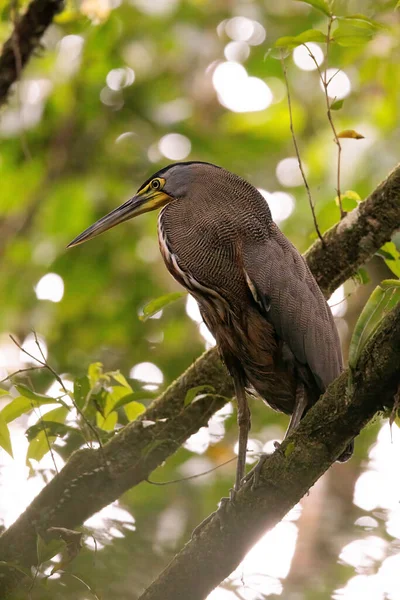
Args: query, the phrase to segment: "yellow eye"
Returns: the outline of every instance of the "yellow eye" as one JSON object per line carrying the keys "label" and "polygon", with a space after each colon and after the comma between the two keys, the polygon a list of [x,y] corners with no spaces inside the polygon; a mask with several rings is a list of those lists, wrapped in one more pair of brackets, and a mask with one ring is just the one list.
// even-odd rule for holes
{"label": "yellow eye", "polygon": [[161,188],[161,183],[159,179],[154,179],[153,181],[152,179],[151,185],[150,183],[152,189],[155,190],[157,190]]}

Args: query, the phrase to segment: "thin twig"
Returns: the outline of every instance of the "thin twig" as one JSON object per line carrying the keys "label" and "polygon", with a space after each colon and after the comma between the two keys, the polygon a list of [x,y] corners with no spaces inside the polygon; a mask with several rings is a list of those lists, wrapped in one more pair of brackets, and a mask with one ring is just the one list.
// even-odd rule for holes
{"label": "thin twig", "polygon": [[23,373],[29,372],[33,370],[39,370],[47,367],[41,365],[37,367],[30,367],[22,369],[20,369],[6,376],[4,379],[0,380],[0,384],[14,377]]}
{"label": "thin twig", "polygon": [[328,93],[328,86],[339,72],[340,68],[327,80],[327,74],[329,63],[330,46],[331,36],[331,31],[335,16],[331,15],[328,22],[326,49],[325,58],[325,70],[323,74],[319,65],[312,52],[306,44],[304,44],[308,51],[310,56],[316,65],[324,93],[327,111],[327,115],[330,126],[334,136],[334,141],[337,147],[338,152],[337,157],[337,165],[336,188],[341,220],[348,214],[343,210],[341,194],[341,186],[340,182],[341,176],[341,155],[342,149],[333,120],[331,108],[331,104]]}
{"label": "thin twig", "polygon": [[34,412],[38,411],[39,415],[39,419],[37,419],[41,422],[42,428],[42,430],[46,439],[47,444],[56,473],[58,474],[59,473],[57,465],[55,459],[52,447],[50,443],[50,441],[46,427],[43,423],[43,416],[40,409],[40,408],[39,404],[38,406],[34,407]]}
{"label": "thin twig", "polygon": [[102,443],[98,433],[91,423],[86,417],[81,409],[77,405],[73,396],[66,388],[62,379],[58,374],[51,366],[47,361],[46,357],[45,357],[39,342],[35,331],[33,331],[34,339],[43,359],[43,363],[46,367],[52,374],[58,382],[66,395],[70,398],[72,402],[75,409],[92,432],[96,439],[98,443],[100,448],[102,448]]}
{"label": "thin twig", "polygon": [[290,129],[294,145],[299,167],[307,193],[308,199],[312,214],[314,223],[314,226],[318,236],[323,246],[326,245],[321,234],[317,221],[315,212],[315,208],[312,200],[311,193],[307,180],[303,167],[297,142],[294,129],[293,119],[290,90],[288,81],[286,65],[284,59],[283,54],[281,54],[281,58],[282,66],[286,88],[290,123]]}
{"label": "thin twig", "polygon": [[[14,337],[14,336],[10,334],[11,339],[19,349],[33,360],[37,362],[41,365],[41,368],[46,368],[55,378],[58,381],[66,396],[70,398],[72,402],[74,407],[92,432],[95,437],[97,442],[99,443],[99,447],[102,448],[101,440],[97,431],[96,430],[77,405],[71,393],[67,389],[64,384],[61,378],[55,370],[51,366],[47,361],[40,346],[37,336],[36,332],[33,332],[35,342],[39,349],[43,360],[41,360],[30,353],[25,349],[22,346]],[[88,441],[87,442],[90,448],[90,445]]]}
{"label": "thin twig", "polygon": [[182,482],[198,478],[208,474],[215,471],[220,468],[236,460],[237,460],[237,456],[232,458],[206,471],[190,476],[164,482],[155,482],[151,480],[147,479],[146,480],[148,483],[157,486],[164,486],[168,485]]}
{"label": "thin twig", "polygon": [[338,153],[337,156],[337,192],[340,214],[341,220],[348,214],[343,210],[341,194],[341,186],[340,182],[341,174],[341,155],[342,149],[332,117],[331,106],[328,94],[328,88],[329,84],[336,75],[336,72],[327,82],[327,72],[329,64],[329,58],[330,42],[331,30],[334,19],[332,14],[329,19],[328,26],[327,37],[326,60],[325,76],[323,83],[327,108],[327,115],[334,136],[334,140],[337,146]]}

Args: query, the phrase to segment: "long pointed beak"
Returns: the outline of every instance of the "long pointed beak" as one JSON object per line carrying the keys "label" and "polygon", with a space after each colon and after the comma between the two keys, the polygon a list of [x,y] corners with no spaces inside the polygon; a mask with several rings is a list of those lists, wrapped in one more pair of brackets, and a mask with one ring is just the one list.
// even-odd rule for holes
{"label": "long pointed beak", "polygon": [[158,208],[168,203],[172,198],[163,192],[159,190],[141,195],[137,195],[130,199],[126,202],[103,217],[84,231],[68,244],[67,248],[71,248],[89,240],[112,228],[117,225],[138,215]]}

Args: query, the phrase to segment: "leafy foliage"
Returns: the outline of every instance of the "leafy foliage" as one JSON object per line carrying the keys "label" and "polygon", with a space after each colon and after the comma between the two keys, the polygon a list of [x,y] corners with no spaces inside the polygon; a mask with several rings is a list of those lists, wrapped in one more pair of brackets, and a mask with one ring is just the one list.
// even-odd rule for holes
{"label": "leafy foliage", "polygon": [[[33,477],[50,477],[44,467],[51,451],[66,459],[81,446],[106,442],[130,421],[137,419],[157,393],[125,375],[136,365],[147,361],[160,368],[166,383],[173,381],[203,350],[206,343],[197,322],[186,315],[181,289],[167,276],[158,253],[155,215],[149,214],[104,235],[89,244],[66,251],[64,246],[88,225],[130,196],[148,176],[174,158],[162,152],[166,134],[180,134],[191,143],[191,152],[182,159],[212,161],[242,175],[264,191],[289,193],[295,209],[279,226],[302,252],[316,237],[305,189],[296,177],[281,177],[282,160],[295,157],[280,58],[285,57],[295,130],[321,230],[325,231],[339,220],[339,196],[344,211],[352,211],[384,177],[398,153],[400,71],[396,61],[399,50],[400,31],[394,2],[295,0],[280,4],[257,1],[246,7],[219,1],[150,3],[134,0],[120,4],[99,2],[68,3],[46,36],[41,56],[33,58],[0,121],[0,214],[0,269],[0,372],[6,362],[5,377],[15,370],[39,366],[10,345],[9,332],[25,343],[34,328],[45,341],[50,363],[69,387],[54,386],[54,372],[42,367],[6,381],[0,393],[0,445],[4,453],[17,456],[18,426],[28,433],[26,460]],[[123,597],[118,581],[129,581],[129,592],[136,595],[166,556],[216,504],[232,482],[232,469],[203,481],[158,489],[143,485],[122,499],[140,525],[141,544],[130,529],[110,547],[105,534],[93,565],[93,553],[86,548],[75,558],[80,570],[114,598]],[[228,61],[241,63],[249,76],[269,86],[274,101],[264,110],[229,110],[212,84],[216,66]],[[196,457],[215,466],[232,457],[236,434],[235,419],[226,414],[209,429],[209,439],[197,457],[185,447],[162,468],[161,479],[174,480],[191,471]],[[398,299],[398,284],[383,282],[369,300],[356,326],[350,351],[350,364],[356,364],[359,353],[385,313]],[[348,76],[352,89],[343,97],[335,91],[327,99],[342,148],[341,193],[336,183],[335,147],[320,78],[329,67]],[[326,553],[318,572],[327,598],[349,579],[349,566],[331,564],[340,539],[354,533],[354,514]],[[252,407],[252,440],[258,449],[286,428],[286,419],[255,401]],[[366,287],[387,277],[386,267],[400,277],[399,236],[380,249],[379,274],[360,268],[358,281]],[[82,600],[89,592],[81,582],[68,580],[68,586],[44,578],[46,585],[34,587],[31,597],[45,600],[59,596]],[[324,58],[308,70],[298,66],[294,56],[318,44]],[[229,33],[228,26],[241,12],[252,24],[254,37],[239,39],[245,33]],[[349,313],[342,316],[350,333],[360,311],[359,300],[349,284]],[[64,296],[57,302],[43,283],[43,278],[51,273],[61,278]],[[377,427],[368,430],[357,447],[357,459],[366,461]],[[11,30],[11,6],[1,4],[0,39],[4,42]],[[179,516],[174,538],[167,540],[161,526],[166,511]],[[213,391],[209,386],[197,386],[187,393],[185,405]],[[272,208],[280,214],[282,196],[269,196]],[[40,563],[50,556],[39,540]],[[168,306],[162,319],[151,318]],[[142,423],[151,430],[154,420]]]}
{"label": "leafy foliage", "polygon": [[385,280],[377,287],[371,295],[361,313],[355,326],[349,349],[349,366],[355,368],[361,352],[368,340],[374,333],[385,315],[395,307],[400,300],[400,280]]}

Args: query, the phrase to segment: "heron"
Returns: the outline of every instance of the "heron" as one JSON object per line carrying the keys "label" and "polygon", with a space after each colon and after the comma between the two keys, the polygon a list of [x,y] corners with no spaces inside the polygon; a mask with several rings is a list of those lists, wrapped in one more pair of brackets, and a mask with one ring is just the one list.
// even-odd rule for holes
{"label": "heron", "polygon": [[[238,491],[244,479],[248,437],[251,424],[247,393],[254,393],[272,408],[291,416],[286,436],[292,431],[329,385],[344,370],[340,341],[331,311],[305,260],[274,222],[267,201],[254,186],[239,176],[223,168],[207,162],[191,161],[175,163],[161,169],[144,182],[134,196],[81,233],[67,247],[72,247],[87,241],[121,223],[146,212],[161,209],[158,218],[158,237],[161,254],[169,272],[197,300],[203,320],[215,338],[220,355],[232,378],[237,402],[238,442],[238,457],[234,490]],[[352,442],[337,459],[344,462],[352,455]]]}

